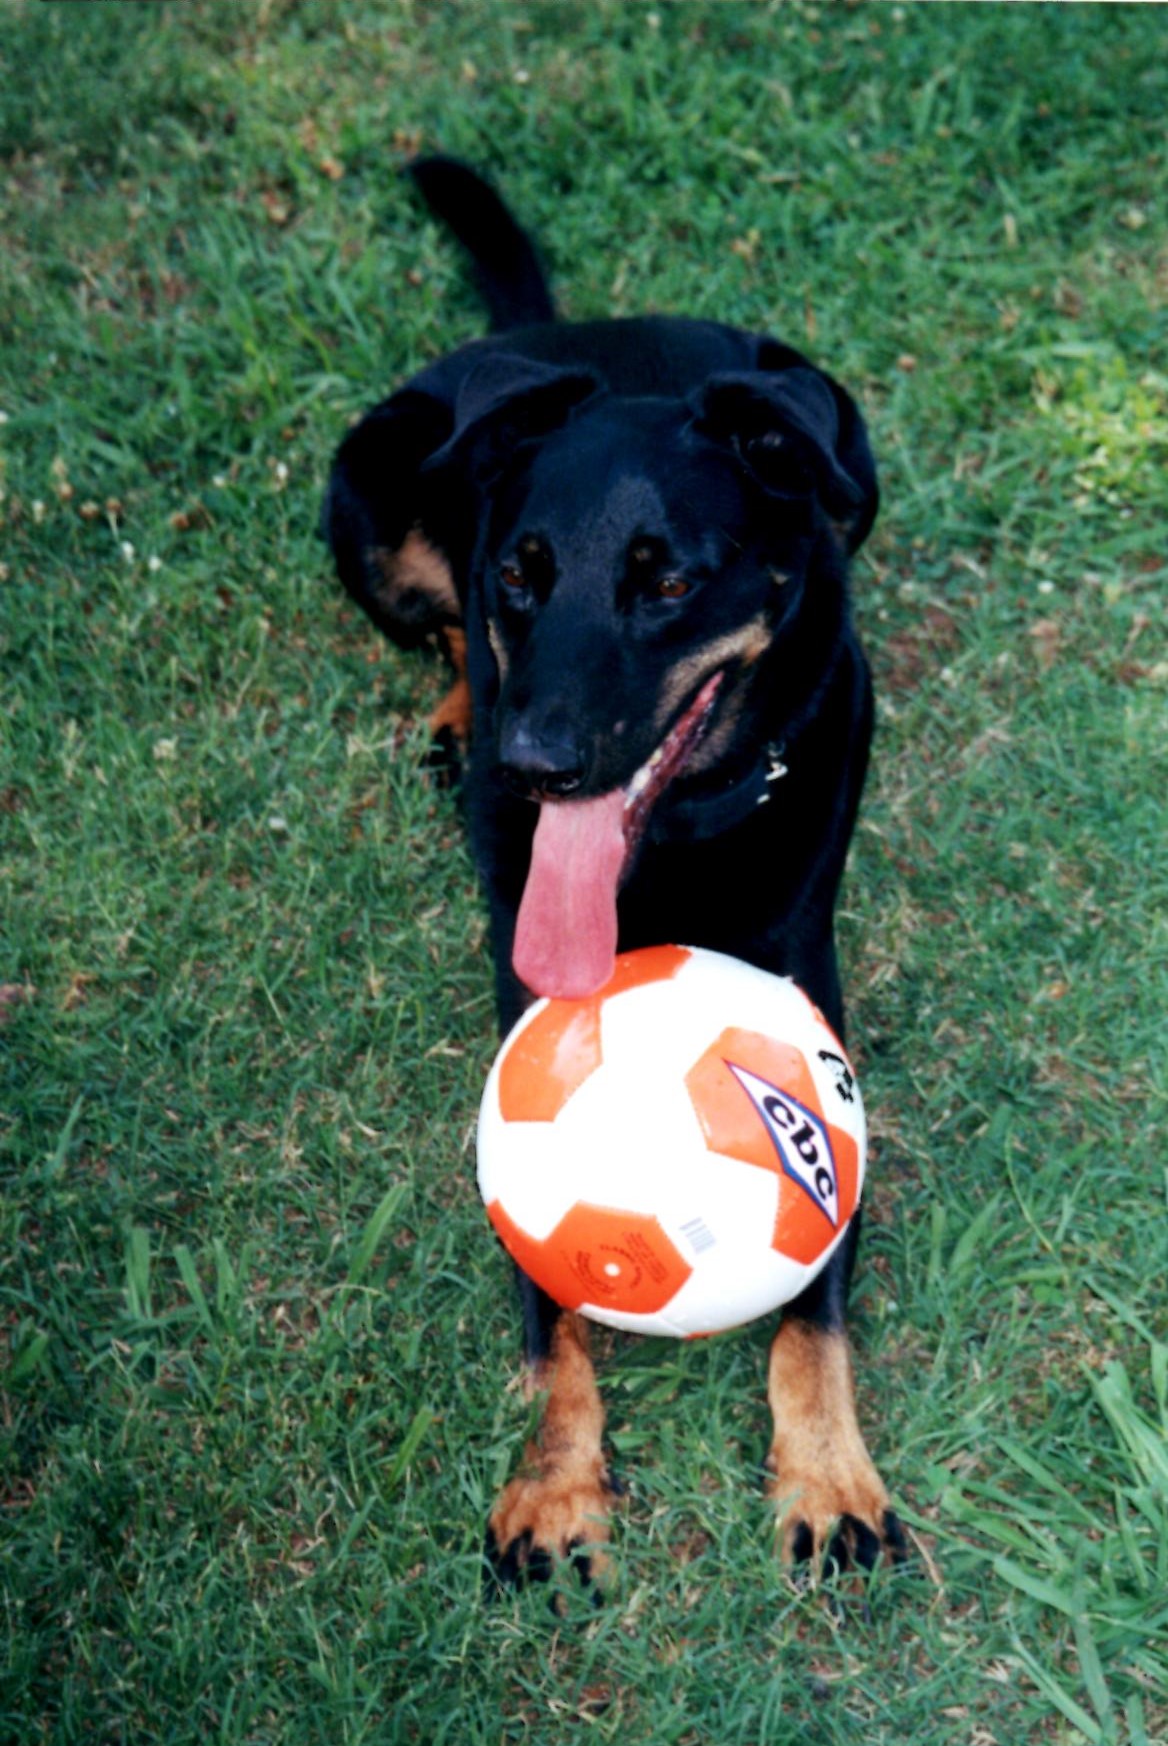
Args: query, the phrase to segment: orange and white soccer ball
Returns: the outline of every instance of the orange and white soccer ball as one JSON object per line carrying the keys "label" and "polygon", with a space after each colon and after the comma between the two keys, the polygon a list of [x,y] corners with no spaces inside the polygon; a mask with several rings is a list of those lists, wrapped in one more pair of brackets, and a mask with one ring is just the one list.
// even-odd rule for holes
{"label": "orange and white soccer ball", "polygon": [[595,996],[577,1000],[542,999],[528,1009],[506,1039],[487,1079],[478,1124],[478,1181],[492,1224],[513,1258],[558,1304],[615,1327],[640,1333],[689,1337],[739,1326],[793,1299],[826,1264],[859,1203],[867,1137],[859,1088],[843,1048],[817,1008],[794,983],[709,950],[664,945],[622,955],[609,982]]}

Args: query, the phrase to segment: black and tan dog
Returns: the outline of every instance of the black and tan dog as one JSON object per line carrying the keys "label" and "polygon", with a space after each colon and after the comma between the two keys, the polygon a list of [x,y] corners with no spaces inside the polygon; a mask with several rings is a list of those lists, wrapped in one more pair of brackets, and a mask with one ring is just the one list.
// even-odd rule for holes
{"label": "black and tan dog", "polygon": [[[846,566],[875,519],[878,492],[865,427],[848,393],[789,346],[711,322],[666,318],[558,323],[531,244],[486,184],[456,161],[434,157],[411,166],[419,191],[472,255],[492,318],[492,333],[431,365],[364,417],[339,447],[324,518],[341,581],[381,630],[405,647],[439,638],[457,668],[457,682],[434,725],[464,743],[468,828],[489,901],[502,1029],[538,994],[586,995],[607,980],[616,950],[672,941],[711,947],[796,979],[843,1033],[832,915],[867,764],[872,712],[869,672],[848,615]],[[844,1319],[856,1227],[819,1278],[785,1313],[770,1350],[768,1393],[774,1428],[768,1465],[788,1556],[865,1567],[903,1550],[903,1535],[858,1429]],[[540,1436],[490,1516],[491,1553],[502,1576],[546,1575],[563,1556],[603,1562],[613,1488],[603,1451],[603,1415],[582,1324],[519,1275],[532,1382],[546,1394]]]}

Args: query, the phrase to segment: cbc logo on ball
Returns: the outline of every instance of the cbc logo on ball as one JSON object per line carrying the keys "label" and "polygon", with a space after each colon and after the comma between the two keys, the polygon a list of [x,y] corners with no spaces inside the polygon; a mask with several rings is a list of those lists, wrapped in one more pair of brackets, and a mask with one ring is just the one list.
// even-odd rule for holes
{"label": "cbc logo on ball", "polygon": [[717,953],[687,947],[657,947],[621,955],[608,985],[587,1000],[540,1000],[525,1013],[499,1051],[484,1092],[478,1126],[478,1182],[493,1227],[518,1265],[558,1303],[601,1322],[633,1332],[689,1337],[739,1326],[795,1298],[827,1262],[858,1205],[864,1174],[866,1133],[860,1092],[844,1050],[820,1013],[795,984]]}

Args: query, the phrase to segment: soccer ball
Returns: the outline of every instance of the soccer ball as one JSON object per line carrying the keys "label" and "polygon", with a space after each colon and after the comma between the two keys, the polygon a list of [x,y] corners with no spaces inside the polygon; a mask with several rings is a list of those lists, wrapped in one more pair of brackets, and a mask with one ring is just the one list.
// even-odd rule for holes
{"label": "soccer ball", "polygon": [[525,1012],[496,1056],[482,1099],[477,1136],[479,1185],[492,1224],[516,1263],[560,1305],[611,1326],[640,1333],[690,1337],[741,1325],[789,1301],[814,1279],[839,1243],[858,1204],[864,1174],[866,1131],[859,1088],[842,1046],[816,1007],[795,984],[710,950],[664,945],[621,955],[609,983],[588,999],[541,999]]}

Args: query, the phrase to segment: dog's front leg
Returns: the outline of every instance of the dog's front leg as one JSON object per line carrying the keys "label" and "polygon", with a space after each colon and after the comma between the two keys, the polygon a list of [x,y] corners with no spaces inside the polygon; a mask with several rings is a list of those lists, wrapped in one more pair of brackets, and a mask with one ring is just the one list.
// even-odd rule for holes
{"label": "dog's front leg", "polygon": [[604,1414],[589,1353],[586,1325],[578,1315],[561,1311],[521,1273],[520,1282],[526,1318],[530,1391],[544,1395],[540,1428],[526,1450],[521,1471],[503,1490],[490,1516],[486,1555],[495,1574],[502,1582],[547,1581],[566,1560],[586,1585],[604,1578],[610,1514],[615,1488],[607,1469],[602,1443]]}
{"label": "dog's front leg", "polygon": [[848,1568],[871,1569],[882,1555],[895,1563],[906,1555],[904,1533],[864,1442],[857,1418],[849,1345],[844,1324],[844,1306],[855,1241],[854,1231],[813,1286],[789,1307],[769,1349],[768,1400],[773,1419],[768,1491],[778,1510],[784,1555],[788,1560],[840,1572]]}

